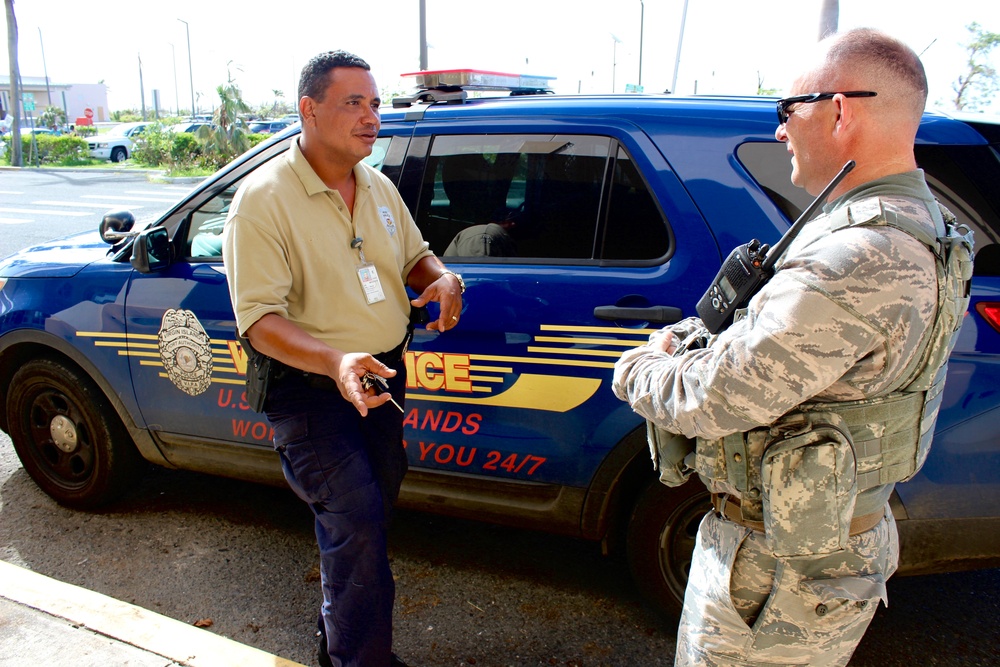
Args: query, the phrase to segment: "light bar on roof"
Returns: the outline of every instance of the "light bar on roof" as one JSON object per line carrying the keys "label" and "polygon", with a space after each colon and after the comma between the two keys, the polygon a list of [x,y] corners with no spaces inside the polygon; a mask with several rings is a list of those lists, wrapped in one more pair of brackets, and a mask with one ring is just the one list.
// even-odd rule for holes
{"label": "light bar on roof", "polygon": [[531,90],[546,91],[550,90],[550,83],[556,77],[539,76],[468,69],[450,69],[446,70],[428,70],[401,74],[400,77],[414,77],[416,87],[426,89],[459,88],[466,90],[499,90],[504,91]]}

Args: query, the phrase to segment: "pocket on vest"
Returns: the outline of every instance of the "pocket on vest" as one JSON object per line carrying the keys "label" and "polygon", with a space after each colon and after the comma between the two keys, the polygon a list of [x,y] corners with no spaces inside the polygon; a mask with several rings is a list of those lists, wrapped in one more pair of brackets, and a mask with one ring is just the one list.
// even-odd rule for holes
{"label": "pocket on vest", "polygon": [[831,413],[796,415],[794,422],[779,423],[771,432],[777,434],[765,449],[761,463],[761,474],[764,493],[763,504],[763,517],[768,545],[778,557],[830,553],[847,547],[857,494],[856,460],[848,429],[839,416]]}

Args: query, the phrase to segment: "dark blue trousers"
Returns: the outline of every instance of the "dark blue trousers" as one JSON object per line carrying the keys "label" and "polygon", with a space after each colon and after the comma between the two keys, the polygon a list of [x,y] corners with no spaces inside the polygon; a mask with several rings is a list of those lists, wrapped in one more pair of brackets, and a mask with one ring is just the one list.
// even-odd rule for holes
{"label": "dark blue trousers", "polygon": [[[390,663],[392,640],[392,615],[395,587],[388,560],[386,532],[391,512],[408,465],[402,443],[402,413],[390,403],[371,410],[365,418],[334,389],[317,389],[301,377],[286,377],[269,389],[266,416],[274,430],[274,441],[287,480],[293,491],[312,508],[315,518],[315,530],[319,548],[323,599],[321,618],[334,667],[387,667]],[[393,398],[402,405],[405,385],[405,366],[396,364],[397,376],[389,381]]]}

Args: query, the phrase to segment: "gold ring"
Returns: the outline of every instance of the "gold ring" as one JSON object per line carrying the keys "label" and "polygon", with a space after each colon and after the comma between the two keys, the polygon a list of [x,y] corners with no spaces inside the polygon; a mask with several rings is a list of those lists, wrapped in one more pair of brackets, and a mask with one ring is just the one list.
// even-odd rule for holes
{"label": "gold ring", "polygon": [[458,317],[456,316],[452,316],[451,320],[456,321],[458,320]]}

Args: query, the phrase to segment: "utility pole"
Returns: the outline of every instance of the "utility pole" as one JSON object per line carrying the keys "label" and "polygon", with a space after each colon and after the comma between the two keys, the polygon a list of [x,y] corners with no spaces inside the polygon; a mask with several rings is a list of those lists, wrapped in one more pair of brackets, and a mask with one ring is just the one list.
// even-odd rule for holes
{"label": "utility pole", "polygon": [[682,49],[684,31],[685,29],[686,17],[688,6],[688,0],[685,0],[683,10],[678,41],[674,72],[670,91],[672,94],[676,94],[678,72]]}
{"label": "utility pole", "polygon": [[18,58],[18,36],[16,19],[12,0],[5,0],[5,5],[8,33],[8,48],[10,72],[11,97],[9,101],[11,108],[7,111],[13,113],[12,125],[11,158],[10,165],[18,167],[22,166],[23,155],[20,134],[20,123],[23,105]]}
{"label": "utility pole", "polygon": [[639,58],[638,85],[641,91],[642,81],[642,70],[643,48],[644,18],[644,0],[640,0],[641,9],[640,22]]}
{"label": "utility pole", "polygon": [[617,45],[623,41],[611,32],[611,36],[613,40],[613,56],[612,77],[612,81],[611,92],[614,93],[615,91],[616,79],[616,55]]}
{"label": "utility pole", "polygon": [[419,0],[419,71],[426,71],[428,67],[428,52],[426,34],[426,0]]}

